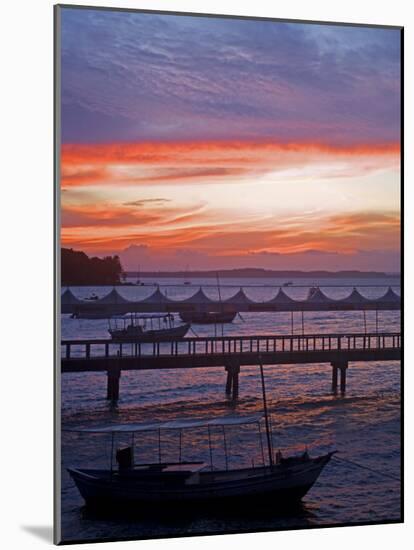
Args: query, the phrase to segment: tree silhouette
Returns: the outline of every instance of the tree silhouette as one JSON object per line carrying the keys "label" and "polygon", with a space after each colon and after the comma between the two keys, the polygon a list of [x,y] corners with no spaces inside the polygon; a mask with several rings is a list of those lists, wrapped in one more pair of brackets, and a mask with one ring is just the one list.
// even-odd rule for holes
{"label": "tree silhouette", "polygon": [[109,285],[118,284],[121,280],[123,271],[119,256],[107,256],[103,258],[94,257],[90,258],[83,252],[65,248],[61,248],[61,283],[63,286],[74,285],[83,285],[104,284]]}

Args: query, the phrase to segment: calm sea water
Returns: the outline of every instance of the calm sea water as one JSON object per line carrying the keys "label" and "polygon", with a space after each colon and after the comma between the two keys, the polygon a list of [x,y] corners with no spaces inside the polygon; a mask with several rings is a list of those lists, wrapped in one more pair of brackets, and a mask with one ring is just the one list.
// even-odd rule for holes
{"label": "calm sea water", "polygon": [[[62,540],[172,536],[237,531],[272,530],[343,523],[379,522],[400,519],[400,485],[398,481],[333,459],[298,509],[281,515],[273,510],[248,510],[240,517],[199,514],[183,517],[144,518],[137,514],[121,518],[91,516],[83,507],[83,502],[65,469],[69,466],[108,467],[110,462],[110,436],[64,432],[65,428],[190,417],[205,418],[230,414],[245,415],[262,411],[261,390],[258,367],[243,367],[240,376],[240,397],[236,405],[225,397],[225,369],[207,369],[130,372],[122,372],[118,407],[111,407],[106,400],[106,377],[104,373],[66,374],[62,375]],[[287,454],[307,450],[314,454],[336,449],[339,456],[394,477],[400,477],[400,362],[350,363],[347,378],[346,397],[334,396],[330,393],[331,371],[327,364],[265,367],[265,375],[274,433],[274,446]],[[243,313],[241,318],[224,326],[224,334],[287,334],[291,332],[291,313]],[[336,299],[346,296],[354,285],[369,298],[381,296],[390,285],[399,294],[398,279],[354,279],[292,280],[295,285],[319,285],[326,294]],[[305,333],[364,332],[363,312],[306,312],[305,317]],[[262,463],[258,429],[253,426],[228,428],[227,435],[231,467]],[[108,326],[105,320],[76,320],[62,315],[62,338],[106,338]],[[203,284],[207,295],[218,298],[214,279],[191,279],[191,285],[183,285],[181,279],[159,279],[160,287],[171,298],[187,298]],[[183,436],[183,460],[209,460],[206,428],[187,430]],[[149,432],[135,437],[135,461],[156,461],[158,457],[158,434]],[[275,285],[284,283],[275,279],[224,279],[221,288],[222,299],[229,297],[244,285]],[[162,460],[178,460],[178,433],[166,430],[162,443]],[[379,312],[379,331],[400,331],[400,312]],[[222,432],[212,430],[214,465],[224,467],[224,449]],[[136,299],[150,295],[156,287],[125,287],[117,289],[125,298]],[[257,301],[270,299],[278,289],[255,286],[244,289],[247,295]],[[72,287],[74,294],[84,298],[94,292],[100,297],[109,292],[111,287]],[[305,298],[309,288],[285,288],[293,298]],[[193,325],[197,335],[214,335],[214,326]],[[367,312],[367,331],[375,331],[375,312]],[[301,333],[301,314],[294,316],[294,332]],[[128,443],[126,436],[117,438],[116,445]],[[367,288],[361,285],[382,285]]]}

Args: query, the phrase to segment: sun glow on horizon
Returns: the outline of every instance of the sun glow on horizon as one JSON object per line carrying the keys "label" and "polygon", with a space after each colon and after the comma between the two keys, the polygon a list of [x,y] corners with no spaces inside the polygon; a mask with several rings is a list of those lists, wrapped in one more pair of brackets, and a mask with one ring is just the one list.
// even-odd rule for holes
{"label": "sun glow on horizon", "polygon": [[241,258],[256,254],[296,254],[312,250],[328,253],[348,253],[360,250],[399,248],[399,155],[397,146],[348,148],[316,146],[312,144],[260,144],[223,143],[214,144],[127,144],[92,146],[64,146],[62,160],[62,244],[87,251],[115,253],[133,245],[147,246],[161,255],[173,250],[207,254],[211,257],[237,256]]}

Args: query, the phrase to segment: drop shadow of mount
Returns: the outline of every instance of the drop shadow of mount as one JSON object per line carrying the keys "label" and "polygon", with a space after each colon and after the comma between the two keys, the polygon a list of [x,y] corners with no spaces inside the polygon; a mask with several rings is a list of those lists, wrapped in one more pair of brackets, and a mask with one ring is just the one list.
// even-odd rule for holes
{"label": "drop shadow of mount", "polygon": [[42,540],[48,543],[53,544],[53,528],[51,525],[47,526],[35,525],[21,525],[21,529]]}

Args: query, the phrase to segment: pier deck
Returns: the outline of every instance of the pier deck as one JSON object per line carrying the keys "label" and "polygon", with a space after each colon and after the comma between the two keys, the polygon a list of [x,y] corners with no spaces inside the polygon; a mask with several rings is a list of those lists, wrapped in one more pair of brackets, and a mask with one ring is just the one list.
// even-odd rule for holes
{"label": "pier deck", "polygon": [[224,367],[227,372],[226,391],[236,398],[238,393],[238,375],[242,366],[263,364],[268,365],[325,363],[332,364],[332,389],[336,391],[339,371],[342,393],[346,387],[346,371],[349,362],[370,361],[395,361],[401,359],[401,333],[386,333],[315,334],[297,335],[260,335],[187,338],[170,342],[136,343],[127,342],[117,343],[107,339],[83,340],[63,340],[61,348],[61,373],[76,372],[106,371],[108,375],[108,396],[112,395],[110,385],[114,386],[116,399],[119,391],[119,378],[122,370],[186,369],[197,368]]}

